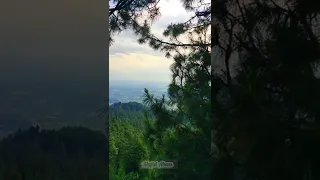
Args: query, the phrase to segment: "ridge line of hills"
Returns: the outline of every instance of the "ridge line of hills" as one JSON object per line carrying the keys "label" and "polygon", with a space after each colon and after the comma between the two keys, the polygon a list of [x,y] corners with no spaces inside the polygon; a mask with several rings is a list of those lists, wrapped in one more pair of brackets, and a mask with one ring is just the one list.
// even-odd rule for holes
{"label": "ridge line of hills", "polygon": [[[84,127],[92,130],[96,130],[105,133],[106,113],[104,116],[93,120],[87,119],[85,117],[79,120],[80,121],[69,119],[71,120],[48,119],[40,121],[36,121],[42,128],[47,130],[54,129],[60,129],[64,127]],[[138,102],[130,101],[132,102],[118,102],[108,106],[108,110],[109,116],[130,117],[134,119],[143,118],[145,112],[150,112],[147,107],[142,104]],[[0,137],[2,137],[15,132],[21,129],[27,129],[31,127],[34,122],[29,120],[24,119],[20,114],[0,113]]]}

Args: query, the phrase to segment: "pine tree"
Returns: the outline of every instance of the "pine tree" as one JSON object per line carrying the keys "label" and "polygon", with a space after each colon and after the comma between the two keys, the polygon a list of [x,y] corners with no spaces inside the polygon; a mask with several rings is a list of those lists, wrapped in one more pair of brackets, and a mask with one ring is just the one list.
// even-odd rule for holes
{"label": "pine tree", "polygon": [[[161,99],[154,98],[146,89],[145,94],[145,104],[150,107],[155,117],[154,121],[146,120],[145,136],[148,141],[149,150],[151,155],[155,155],[154,159],[161,160],[176,159],[179,164],[179,168],[170,170],[157,170],[153,178],[158,179],[210,179],[212,159],[211,145],[212,115],[210,112],[211,108],[211,78],[210,73],[211,63],[210,59],[211,47],[211,3],[206,3],[200,0],[184,0],[183,4],[186,10],[194,12],[194,16],[187,21],[175,24],[168,22],[169,25],[163,34],[168,41],[159,38],[153,35],[150,30],[150,26],[154,19],[158,14],[156,5],[148,18],[141,24],[136,21],[118,21],[114,16],[110,18],[111,27],[116,31],[120,31],[126,28],[130,28],[136,33],[139,38],[138,43],[148,43],[153,49],[164,52],[167,57],[173,57],[174,63],[171,68],[173,75],[169,90],[169,95],[168,100],[164,97]],[[140,13],[134,14],[124,14],[125,19],[132,19],[139,17]],[[188,36],[189,39],[183,41],[181,36]]]}

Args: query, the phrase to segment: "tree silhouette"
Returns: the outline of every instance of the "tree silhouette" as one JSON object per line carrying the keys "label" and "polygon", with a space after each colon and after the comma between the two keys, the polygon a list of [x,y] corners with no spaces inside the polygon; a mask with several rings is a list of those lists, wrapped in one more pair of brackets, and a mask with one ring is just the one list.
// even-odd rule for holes
{"label": "tree silhouette", "polygon": [[[317,121],[319,114],[317,108],[319,84],[316,74],[319,56],[319,49],[317,24],[318,12],[313,7],[317,5],[316,1],[245,1],[233,0],[231,1],[220,1],[213,6],[214,11],[213,20],[216,24],[214,28],[219,30],[215,39],[216,45],[213,51],[222,52],[222,56],[216,56],[217,60],[222,59],[224,63],[222,67],[213,69],[212,88],[213,96],[212,109],[214,116],[214,141],[219,149],[215,163],[214,175],[219,179],[235,179],[240,177],[248,179],[305,179],[307,173],[309,178],[318,178],[318,155],[315,150],[318,145],[317,135],[318,129]],[[241,170],[241,173],[229,173]]]}

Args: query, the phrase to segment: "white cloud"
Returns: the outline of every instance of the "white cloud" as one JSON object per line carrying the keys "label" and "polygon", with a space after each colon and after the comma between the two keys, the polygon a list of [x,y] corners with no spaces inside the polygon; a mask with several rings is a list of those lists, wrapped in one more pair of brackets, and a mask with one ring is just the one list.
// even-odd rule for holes
{"label": "white cloud", "polygon": [[[114,37],[115,42],[113,44],[109,49],[109,69],[110,79],[121,79],[125,80],[127,78],[131,80],[143,80],[150,81],[148,80],[163,81],[170,81],[171,77],[171,73],[169,67],[173,61],[168,59],[164,57],[164,53],[162,52],[155,51],[146,44],[141,45],[137,41],[137,37],[129,30],[128,30],[121,33]],[[184,22],[188,20],[193,14],[192,12],[187,12],[183,7],[181,2],[177,0],[161,0],[159,5],[160,7],[161,15],[157,21],[152,25],[151,29],[152,33],[161,39],[165,39],[162,34],[166,27],[171,23]]]}
{"label": "white cloud", "polygon": [[[182,3],[176,0],[171,1],[165,0],[160,0],[159,4],[161,15],[157,21],[153,24],[151,28],[151,32],[159,38],[162,39],[166,39],[162,35],[163,32],[170,23],[174,23],[183,22],[187,21],[193,14],[192,12],[188,12],[183,8]],[[138,38],[136,36],[131,30],[126,30],[113,37],[115,41],[111,47],[110,46],[109,53],[112,54],[121,53],[142,52],[150,54],[164,55],[162,52],[157,52],[152,49],[146,44],[141,45],[137,41]]]}
{"label": "white cloud", "polygon": [[172,60],[160,56],[138,53],[130,53],[126,54],[117,54],[109,56],[109,70],[110,80],[126,80],[143,81],[166,82],[170,82],[171,78],[171,73],[169,68],[172,63]]}

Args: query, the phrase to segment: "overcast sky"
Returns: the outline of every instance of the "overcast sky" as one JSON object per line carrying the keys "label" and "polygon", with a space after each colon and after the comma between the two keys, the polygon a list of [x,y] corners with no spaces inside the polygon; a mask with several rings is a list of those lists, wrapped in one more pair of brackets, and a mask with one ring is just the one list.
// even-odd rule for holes
{"label": "overcast sky", "polygon": [[[164,53],[155,51],[146,44],[144,45],[138,44],[137,39],[134,34],[130,31],[125,31],[113,38],[115,41],[109,50],[109,75],[111,80],[125,80],[148,81],[161,81],[170,82],[171,78],[171,73],[168,67],[173,63],[172,59],[169,59],[164,56]],[[170,23],[183,22],[189,19],[192,14],[187,12],[186,12],[179,0],[160,0],[160,6],[161,16],[152,27],[152,32],[158,36],[158,37],[162,37],[162,33],[165,29]]]}
{"label": "overcast sky", "polygon": [[108,78],[107,68],[108,48],[108,41],[107,10],[108,2],[104,0],[55,0],[51,1],[37,0],[29,0],[25,1],[17,0],[0,1],[0,81],[24,81],[28,82],[35,81],[48,81],[52,80],[59,81],[75,80],[80,81],[88,81],[97,80],[106,82]]}
{"label": "overcast sky", "polygon": [[[107,81],[108,77],[107,69],[108,57],[108,45],[107,41],[108,37],[107,16],[107,1],[103,0],[56,0],[52,1],[34,0],[22,1],[18,0],[0,1],[0,81],[23,81],[27,82],[36,81],[86,81]],[[157,52],[146,45],[141,45],[137,43],[137,38],[133,35],[131,31],[126,31],[114,37],[115,41],[109,51],[109,79],[114,80],[164,81],[169,82],[171,78],[171,73],[169,69],[172,60],[165,58],[163,53]],[[168,24],[176,22],[182,22],[188,19],[191,15],[186,13],[179,0],[161,0],[160,4],[161,16],[152,27],[152,31],[160,38],[163,31]]]}

